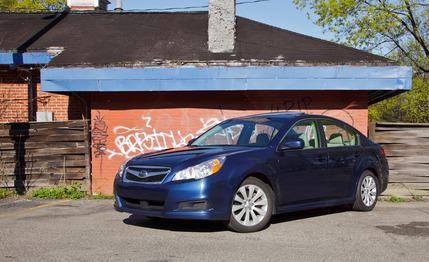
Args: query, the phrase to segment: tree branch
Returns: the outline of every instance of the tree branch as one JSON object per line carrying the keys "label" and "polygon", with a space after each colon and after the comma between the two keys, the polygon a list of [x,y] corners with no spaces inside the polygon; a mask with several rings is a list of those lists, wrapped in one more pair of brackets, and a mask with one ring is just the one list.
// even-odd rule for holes
{"label": "tree branch", "polygon": [[419,42],[423,49],[426,55],[426,57],[429,57],[429,49],[424,40],[421,36],[419,31],[418,26],[414,17],[414,16],[409,0],[404,0],[406,6],[410,19],[411,24],[417,41]]}
{"label": "tree branch", "polygon": [[409,52],[404,49],[397,39],[394,38],[388,35],[384,34],[383,35],[391,40],[402,52],[416,67],[425,73],[429,73],[429,68],[426,68],[421,65],[411,56]]}

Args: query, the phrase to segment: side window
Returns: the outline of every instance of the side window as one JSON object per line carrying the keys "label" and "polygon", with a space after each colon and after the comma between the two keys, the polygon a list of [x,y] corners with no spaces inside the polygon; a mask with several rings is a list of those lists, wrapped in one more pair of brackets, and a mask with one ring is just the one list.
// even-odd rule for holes
{"label": "side window", "polygon": [[254,130],[253,130],[249,140],[249,144],[257,144],[258,142],[258,137],[262,137],[263,136],[267,138],[268,138],[268,140],[266,139],[264,140],[270,141],[277,133],[278,131],[279,130],[271,126],[267,125],[260,124],[256,124],[254,127]]}
{"label": "side window", "polygon": [[303,140],[304,144],[304,149],[310,149],[319,148],[320,146],[319,140],[318,138],[316,124],[314,121],[308,120],[303,120],[305,121],[300,121],[293,126],[289,131],[286,136],[285,141],[300,139]]}
{"label": "side window", "polygon": [[359,144],[358,137],[357,133],[354,131],[344,127],[332,121],[328,120],[322,120],[321,122],[322,126],[325,136],[327,147],[337,147],[350,146],[354,146]]}

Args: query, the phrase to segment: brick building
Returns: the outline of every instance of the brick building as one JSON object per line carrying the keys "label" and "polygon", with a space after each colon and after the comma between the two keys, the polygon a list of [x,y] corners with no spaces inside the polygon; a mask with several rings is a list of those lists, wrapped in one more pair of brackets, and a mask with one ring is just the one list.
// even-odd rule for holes
{"label": "brick building", "polygon": [[235,16],[234,0],[217,1],[220,5],[210,5],[208,12],[186,13],[139,13],[91,11],[69,12],[46,14],[0,14],[0,51],[0,121],[56,120],[90,118],[92,127],[92,179],[94,192],[110,192],[115,171],[124,159],[140,153],[185,145],[187,141],[226,118],[270,111],[300,111],[337,117],[351,124],[365,134],[367,129],[368,105],[409,89],[411,85],[411,68],[398,66],[392,60],[354,49]]}

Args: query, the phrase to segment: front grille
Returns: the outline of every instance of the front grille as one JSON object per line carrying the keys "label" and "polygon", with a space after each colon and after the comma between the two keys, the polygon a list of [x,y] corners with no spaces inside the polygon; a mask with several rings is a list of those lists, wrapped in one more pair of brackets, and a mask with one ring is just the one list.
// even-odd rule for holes
{"label": "front grille", "polygon": [[125,171],[124,182],[128,182],[149,183],[161,183],[168,174],[170,173],[171,169],[167,167],[145,166],[128,166]]}

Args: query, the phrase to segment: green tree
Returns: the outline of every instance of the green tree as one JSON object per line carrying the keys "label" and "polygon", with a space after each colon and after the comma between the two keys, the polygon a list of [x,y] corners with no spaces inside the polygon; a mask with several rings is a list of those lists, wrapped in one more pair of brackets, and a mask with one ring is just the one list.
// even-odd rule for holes
{"label": "green tree", "polygon": [[15,3],[17,1],[15,0],[0,0],[0,11],[6,11],[11,10],[11,9]]}
{"label": "green tree", "polygon": [[383,121],[429,122],[429,26],[429,2],[424,0],[294,0],[294,4],[299,8],[303,9],[308,8],[315,17],[315,23],[334,33],[337,41],[358,48],[382,54],[405,65],[412,65],[414,73],[412,91],[397,96],[378,103],[370,107],[369,114],[370,120]]}
{"label": "green tree", "polygon": [[429,123],[429,79],[427,75],[425,76],[414,77],[412,91],[404,93],[389,99],[380,102],[369,107],[369,121],[380,121],[397,122],[395,121],[418,123]]}
{"label": "green tree", "polygon": [[338,40],[345,40],[345,43],[355,47],[369,50],[380,49],[377,51],[382,51],[390,47],[394,49],[387,52],[399,51],[403,55],[403,60],[413,65],[417,70],[425,73],[429,73],[429,4],[427,0],[318,0],[294,0],[294,3],[301,8],[309,7],[312,12],[316,15],[315,23],[335,33]]}
{"label": "green tree", "polygon": [[60,10],[66,7],[66,0],[0,0],[0,11],[26,12],[43,11],[56,10]]}

